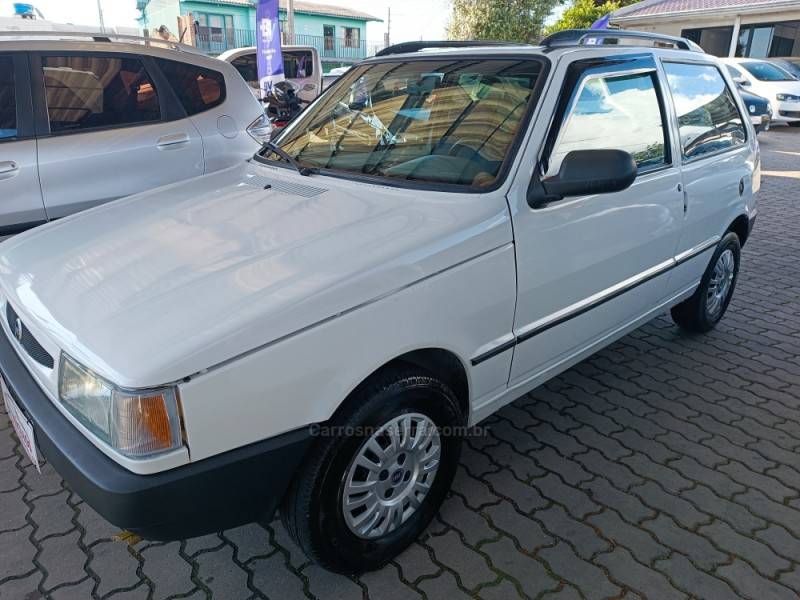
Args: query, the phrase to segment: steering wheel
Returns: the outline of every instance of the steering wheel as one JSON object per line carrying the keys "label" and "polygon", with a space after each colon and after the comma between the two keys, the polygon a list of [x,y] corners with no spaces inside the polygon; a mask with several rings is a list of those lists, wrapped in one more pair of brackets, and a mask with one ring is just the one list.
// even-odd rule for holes
{"label": "steering wheel", "polygon": [[447,155],[451,157],[458,157],[466,159],[470,159],[479,151],[473,148],[464,141],[462,140],[456,140],[450,147],[447,152]]}

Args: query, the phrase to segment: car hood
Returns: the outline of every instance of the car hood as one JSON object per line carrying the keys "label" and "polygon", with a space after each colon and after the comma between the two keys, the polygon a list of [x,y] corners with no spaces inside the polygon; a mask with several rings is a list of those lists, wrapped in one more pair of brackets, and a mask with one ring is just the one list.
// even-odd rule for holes
{"label": "car hood", "polygon": [[511,241],[511,230],[504,196],[412,191],[321,176],[303,177],[288,169],[252,163],[117,201],[24,233],[0,245],[0,287],[24,320],[31,320],[63,350],[120,386],[143,387],[176,381],[386,295]]}
{"label": "car hood", "polygon": [[773,100],[778,93],[800,95],[800,81],[778,81],[774,82],[766,81],[759,81],[752,86],[751,92],[759,95],[766,96]]}

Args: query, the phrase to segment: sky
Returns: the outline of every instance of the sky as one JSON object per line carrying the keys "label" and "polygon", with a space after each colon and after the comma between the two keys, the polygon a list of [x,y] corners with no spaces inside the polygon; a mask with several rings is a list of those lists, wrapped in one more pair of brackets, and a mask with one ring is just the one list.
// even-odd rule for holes
{"label": "sky", "polygon": [[[369,40],[381,41],[387,25],[387,13],[390,6],[392,10],[391,23],[391,42],[397,42],[424,39],[444,39],[449,10],[449,0],[315,0],[315,2],[343,6],[362,11],[383,19],[384,23],[369,23],[367,34]],[[44,15],[50,21],[80,25],[99,25],[97,0],[24,0],[35,5]],[[135,27],[138,12],[135,8],[136,0],[101,0],[106,25]],[[11,0],[0,0],[0,16],[11,16],[13,12]]]}

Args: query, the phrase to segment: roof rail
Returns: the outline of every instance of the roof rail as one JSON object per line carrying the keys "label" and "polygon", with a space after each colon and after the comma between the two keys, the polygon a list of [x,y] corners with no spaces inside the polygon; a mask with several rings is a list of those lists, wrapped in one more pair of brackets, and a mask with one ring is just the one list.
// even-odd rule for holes
{"label": "roof rail", "polygon": [[653,33],[627,30],[607,29],[570,29],[560,31],[548,36],[541,41],[541,45],[548,48],[576,46],[583,45],[623,45],[620,40],[636,40],[646,42],[651,42],[654,47],[669,47],[678,49],[704,53],[703,49],[695,43],[685,38]]}
{"label": "roof rail", "polygon": [[374,55],[377,57],[407,53],[413,53],[424,49],[433,48],[458,48],[488,46],[518,46],[527,44],[521,43],[491,40],[443,40],[441,41],[413,41],[400,43],[389,46],[379,51]]}
{"label": "roof rail", "polygon": [[78,31],[51,31],[3,30],[0,33],[0,43],[5,38],[13,38],[17,40],[44,38],[52,38],[58,40],[92,41],[102,43],[123,43],[140,44],[207,56],[204,52],[193,46],[151,37],[128,35],[104,32]]}

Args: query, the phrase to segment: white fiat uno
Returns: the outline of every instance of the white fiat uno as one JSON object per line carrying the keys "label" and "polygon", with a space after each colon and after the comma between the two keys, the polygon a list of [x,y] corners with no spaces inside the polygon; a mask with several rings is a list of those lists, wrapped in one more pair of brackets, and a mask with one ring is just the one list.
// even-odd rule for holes
{"label": "white fiat uno", "polygon": [[415,539],[437,511],[453,479],[464,429],[668,309],[681,329],[707,332],[724,316],[736,283],[741,249],[754,223],[761,168],[755,134],[726,69],[687,40],[632,32],[566,31],[533,46],[474,42],[417,42],[388,48],[349,71],[247,164],[101,206],[21,234],[0,245],[0,366],[7,409],[33,461],[45,457],[82,498],[115,525],[157,540],[198,535],[281,514],[288,529],[309,556],[331,570],[353,572],[379,568]]}

